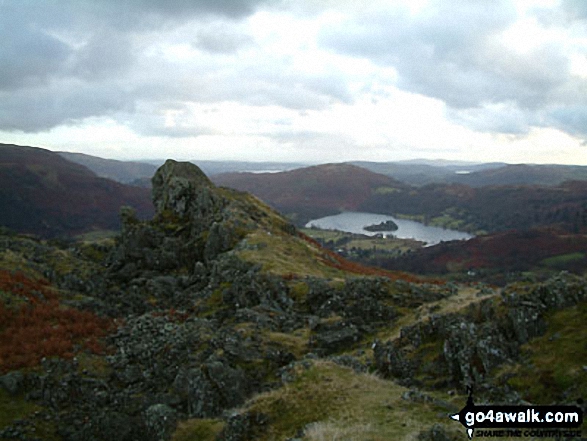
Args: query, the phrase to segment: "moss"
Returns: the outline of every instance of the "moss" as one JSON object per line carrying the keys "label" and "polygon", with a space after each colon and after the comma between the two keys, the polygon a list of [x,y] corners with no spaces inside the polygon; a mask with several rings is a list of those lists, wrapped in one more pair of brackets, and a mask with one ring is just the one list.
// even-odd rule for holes
{"label": "moss", "polygon": [[[49,441],[55,441],[60,439],[56,434],[56,430],[55,426],[52,422],[43,420],[37,420],[34,415],[44,409],[40,406],[26,400],[21,396],[10,396],[4,389],[0,388],[0,431],[18,420],[32,419],[35,432],[28,434],[36,439],[41,439]],[[1,441],[5,438],[0,438]]]}
{"label": "moss", "polygon": [[585,349],[587,345],[587,331],[585,324],[587,317],[587,301],[576,306],[563,310],[550,313],[546,318],[548,327],[545,335],[530,342],[523,347],[522,356],[525,361],[505,371],[502,375],[514,375],[507,382],[521,393],[524,399],[537,404],[547,404],[555,402],[572,401],[587,396],[587,373],[584,368],[586,362],[585,355]]}
{"label": "moss", "polygon": [[378,195],[382,195],[394,193],[401,193],[401,190],[397,188],[391,187],[383,186],[381,187],[377,187],[374,191],[373,189],[372,193]]}
{"label": "moss", "polygon": [[224,421],[213,419],[191,419],[179,423],[175,432],[172,438],[172,441],[215,441],[224,427]]}
{"label": "moss", "polygon": [[113,243],[113,238],[120,233],[114,230],[95,230],[90,232],[81,234],[74,237],[77,239],[84,242],[104,242],[108,241]]}
{"label": "moss", "polygon": [[310,331],[307,327],[302,329],[298,329],[292,333],[268,332],[267,337],[270,342],[277,345],[293,354],[298,358],[304,355],[308,351],[307,345],[309,338]]}
{"label": "moss", "polygon": [[414,378],[420,382],[425,388],[433,389],[448,382],[450,376],[445,367],[443,352],[444,340],[435,335],[433,340],[425,341],[414,351],[409,354],[409,359],[414,362],[414,366],[417,366],[417,370],[415,373]]}
{"label": "moss", "polygon": [[254,232],[249,234],[241,244],[237,253],[238,257],[246,261],[257,264],[261,264],[264,271],[282,276],[287,275],[299,275],[329,278],[338,277],[344,277],[344,273],[320,262],[321,251],[300,239],[286,233],[258,229]]}
{"label": "moss", "polygon": [[559,268],[564,269],[570,264],[575,262],[579,262],[585,259],[585,253],[578,252],[574,253],[571,253],[555,256],[542,260],[540,263],[545,266],[553,268]]}
{"label": "moss", "polygon": [[429,403],[415,403],[401,399],[406,389],[392,382],[367,374],[358,374],[351,370],[328,362],[316,361],[306,370],[299,364],[296,370],[297,376],[295,380],[281,388],[258,396],[249,402],[245,410],[254,413],[267,415],[268,423],[263,432],[255,439],[264,440],[279,440],[297,436],[300,429],[305,432],[305,440],[337,439],[383,440],[396,439],[414,439],[420,431],[436,423],[446,424],[448,430],[458,432],[461,426],[446,423],[446,410]]}
{"label": "moss", "polygon": [[87,353],[80,353],[77,355],[78,363],[78,370],[83,373],[85,372],[87,375],[92,377],[107,378],[111,375],[112,369],[106,360],[105,357]]}
{"label": "moss", "polygon": [[290,295],[293,300],[297,303],[303,303],[306,301],[307,295],[309,291],[309,287],[307,283],[302,281],[298,281],[290,285]]}

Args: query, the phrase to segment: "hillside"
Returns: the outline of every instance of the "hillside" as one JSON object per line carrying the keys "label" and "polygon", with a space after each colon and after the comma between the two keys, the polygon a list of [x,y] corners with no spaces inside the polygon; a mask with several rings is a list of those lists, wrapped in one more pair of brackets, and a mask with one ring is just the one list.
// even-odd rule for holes
{"label": "hillside", "polygon": [[468,174],[459,174],[451,177],[446,181],[464,184],[474,187],[491,186],[522,185],[553,186],[558,186],[562,184],[566,181],[572,181],[576,180],[587,181],[587,166],[543,165],[539,165],[518,164],[516,165],[505,165],[501,167],[485,169],[472,172]]}
{"label": "hillside", "polygon": [[149,190],[125,185],[99,177],[85,167],[68,161],[59,155],[44,149],[0,144],[0,225],[21,232],[36,234],[44,237],[67,236],[97,229],[116,229],[120,226],[119,213],[121,206],[133,206],[141,218],[153,215],[153,209]]}
{"label": "hillside", "polygon": [[379,163],[375,162],[358,161],[350,163],[377,173],[392,177],[402,182],[416,186],[422,186],[430,184],[462,184],[473,187],[494,186],[532,185],[541,186],[557,186],[566,181],[579,180],[587,180],[587,166],[488,163],[477,164],[457,163],[453,164],[440,161],[407,161]]}
{"label": "hillside", "polygon": [[557,186],[544,187],[536,186],[493,186],[474,188],[461,184],[431,184],[406,192],[397,192],[385,194],[375,194],[361,205],[362,210],[395,215],[405,215],[435,225],[472,232],[498,232],[512,229],[521,230],[543,226],[557,226],[573,233],[584,232],[587,228],[587,181],[570,181]]}
{"label": "hillside", "polygon": [[[362,211],[410,218],[427,224],[469,232],[475,234],[555,225],[573,234],[587,230],[587,181],[568,181],[558,185],[547,186],[525,185],[501,185],[472,187],[464,184],[430,184],[418,187],[410,186],[388,177],[348,164],[332,164],[299,169],[287,172],[258,174],[246,173],[220,174],[211,178],[218,184],[239,189],[254,194],[288,216],[299,227],[309,220],[345,211]],[[499,168],[478,172],[500,175]]]}
{"label": "hillside", "polygon": [[501,167],[506,164],[500,163],[496,163],[476,164],[456,162],[416,160],[412,161],[384,162],[355,161],[350,163],[376,173],[388,176],[410,185],[419,186],[435,183],[458,182],[461,175],[457,174],[464,171],[473,174],[479,173],[483,171]]}
{"label": "hillside", "polygon": [[130,184],[138,180],[145,178],[150,179],[154,174],[157,168],[155,165],[143,162],[129,161],[122,161],[102,158],[81,153],[63,152],[56,152],[69,161],[85,166],[100,177],[107,178],[121,183]]}
{"label": "hillside", "polygon": [[365,259],[364,261],[382,268],[400,269],[418,274],[448,275],[471,280],[482,280],[495,284],[504,285],[510,276],[526,272],[541,277],[545,274],[552,274],[562,270],[583,274],[587,266],[587,234],[572,234],[551,228],[536,229],[523,231],[509,231],[481,236],[465,241],[457,241],[442,243],[433,247],[420,248],[398,259],[390,258]]}
{"label": "hillside", "polygon": [[[250,194],[217,187],[193,164],[167,161],[152,178],[155,217],[141,222],[129,209],[122,210],[122,231],[115,239],[72,243],[63,249],[34,238],[0,234],[0,425],[0,439],[89,440],[194,440],[213,441],[301,439],[307,441],[337,439],[460,440],[465,436],[461,426],[447,418],[466,404],[466,386],[473,385],[478,401],[518,404],[574,403],[587,392],[583,358],[573,354],[587,343],[584,327],[587,280],[563,274],[543,283],[514,283],[501,290],[482,285],[469,286],[415,278],[403,273],[378,271],[354,265],[327,252],[299,232],[279,214]],[[529,382],[531,378],[544,378],[549,381]]]}
{"label": "hillside", "polygon": [[235,173],[215,175],[212,178],[217,184],[249,192],[264,200],[283,213],[290,215],[292,220],[298,225],[302,225],[312,219],[342,212],[358,210],[364,201],[374,194],[385,194],[408,188],[407,186],[391,178],[348,164],[327,164],[277,173]]}

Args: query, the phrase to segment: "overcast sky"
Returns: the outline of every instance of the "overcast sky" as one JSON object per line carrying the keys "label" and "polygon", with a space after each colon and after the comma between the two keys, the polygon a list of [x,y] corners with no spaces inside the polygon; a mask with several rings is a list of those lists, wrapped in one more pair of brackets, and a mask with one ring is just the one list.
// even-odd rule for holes
{"label": "overcast sky", "polygon": [[389,0],[385,1],[319,0],[0,0],[0,142],[44,147],[122,159],[159,158],[323,162],[354,160],[390,161],[415,158],[542,163],[587,164],[587,1],[581,0]]}

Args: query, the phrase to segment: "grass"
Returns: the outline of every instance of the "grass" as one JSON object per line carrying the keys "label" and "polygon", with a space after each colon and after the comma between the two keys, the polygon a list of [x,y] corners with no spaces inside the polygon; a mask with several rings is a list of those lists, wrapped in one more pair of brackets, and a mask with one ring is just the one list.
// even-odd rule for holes
{"label": "grass", "polygon": [[294,236],[285,233],[279,234],[269,231],[257,230],[246,237],[246,246],[241,246],[237,254],[243,260],[262,265],[263,270],[270,273],[281,275],[299,275],[330,278],[344,278],[344,273],[338,270],[317,262],[317,257],[320,251],[316,248]]}
{"label": "grass", "polygon": [[522,355],[525,361],[511,368],[508,373],[515,375],[509,380],[509,384],[522,393],[524,399],[537,404],[547,404],[555,402],[570,401],[587,397],[587,373],[584,367],[587,363],[585,352],[587,345],[587,331],[585,324],[587,317],[587,303],[583,302],[577,306],[551,313],[547,318],[548,328],[547,332],[544,336],[534,339],[523,347]]}
{"label": "grass", "polygon": [[397,188],[391,187],[382,186],[377,188],[373,191],[374,194],[381,195],[382,195],[401,192],[401,190]]}
{"label": "grass", "polygon": [[[11,396],[2,388],[0,388],[0,429],[3,429],[15,422],[22,419],[34,417],[35,413],[39,412],[43,410],[41,406],[25,400],[22,396]],[[50,441],[55,441],[60,439],[55,433],[56,431],[53,422],[42,420],[36,420],[34,426],[36,432],[28,434],[38,439]],[[0,438],[0,441],[4,441],[5,438]]]}
{"label": "grass", "polygon": [[76,239],[83,242],[96,242],[113,239],[121,232],[113,230],[96,230],[88,232],[75,236]]}
{"label": "grass", "polygon": [[183,421],[179,423],[175,432],[172,438],[172,441],[215,441],[222,430],[224,426],[224,421],[213,419],[188,419],[190,420]]}
{"label": "grass", "polygon": [[576,253],[571,253],[555,256],[542,260],[541,264],[548,267],[557,268],[565,268],[568,264],[582,260],[586,257],[585,253],[575,252]]}
{"label": "grass", "polygon": [[15,397],[11,396],[2,388],[0,388],[0,428],[4,428],[10,424],[15,420],[24,418],[32,414],[36,411],[40,411],[42,408],[36,404],[26,401],[21,397]]}
{"label": "grass", "polygon": [[355,248],[362,250],[376,250],[389,252],[394,251],[404,252],[411,250],[421,248],[422,243],[412,239],[382,238],[343,232],[334,230],[325,230],[314,228],[305,228],[300,230],[308,236],[316,240],[321,240],[325,242],[331,241],[335,243],[340,240],[346,242],[340,246],[349,249]]}
{"label": "grass", "polygon": [[[446,423],[447,430],[452,430],[451,425],[443,410],[429,403],[415,403],[403,400],[401,395],[408,389],[370,374],[358,374],[350,369],[324,361],[315,361],[307,371],[300,367],[296,380],[276,390],[262,394],[250,400],[245,409],[249,412],[266,415],[269,421],[265,429],[255,437],[260,441],[281,440],[296,436],[301,429],[305,431],[305,440],[317,441],[323,439],[348,439],[365,440],[414,439],[418,432],[436,423]],[[458,426],[454,425],[454,430],[458,430]]]}
{"label": "grass", "polygon": [[310,332],[308,328],[302,328],[290,333],[268,332],[266,336],[269,341],[290,352],[299,358],[309,351],[307,345],[309,338]]}

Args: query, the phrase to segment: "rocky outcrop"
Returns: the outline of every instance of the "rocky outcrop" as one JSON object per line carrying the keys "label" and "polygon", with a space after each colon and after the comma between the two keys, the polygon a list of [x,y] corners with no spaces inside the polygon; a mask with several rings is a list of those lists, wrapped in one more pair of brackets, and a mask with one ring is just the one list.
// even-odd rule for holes
{"label": "rocky outcrop", "polygon": [[[0,430],[0,437],[35,439],[34,428],[50,425],[63,440],[169,440],[178,422],[189,418],[224,419],[226,423],[219,439],[232,440],[254,439],[274,423],[264,413],[230,411],[243,406],[252,395],[291,383],[297,368],[308,369],[309,361],[321,356],[361,373],[373,366],[365,339],[391,329],[407,310],[428,302],[444,300],[456,294],[457,286],[416,284],[373,277],[348,277],[334,280],[300,276],[284,277],[261,271],[260,266],[241,260],[232,248],[252,231],[271,235],[296,233],[292,226],[253,197],[214,187],[195,165],[168,161],[153,178],[153,195],[158,214],[150,221],[139,221],[131,209],[122,209],[123,228],[116,240],[95,245],[68,244],[58,250],[30,239],[0,238],[11,261],[27,260],[32,273],[45,275],[59,291],[62,307],[90,309],[96,314],[111,317],[115,325],[103,342],[103,353],[74,347],[71,360],[47,356],[38,368],[12,372],[0,376],[0,387],[14,400],[32,401],[43,409]],[[525,293],[511,288],[498,297],[483,298],[463,310],[430,317],[404,327],[398,340],[374,345],[374,364],[379,373],[409,385],[458,386],[488,382],[488,372],[517,355],[520,345],[544,332],[544,315],[548,310],[571,306],[587,298],[584,282],[562,276]],[[421,439],[447,439],[440,428],[421,433]],[[408,397],[414,404],[424,396],[415,392]]]}
{"label": "rocky outcrop", "polygon": [[529,292],[505,291],[498,297],[491,297],[472,304],[464,310],[444,315],[435,315],[402,329],[399,338],[386,343],[377,343],[374,348],[375,363],[379,372],[386,376],[395,378],[403,384],[415,386],[458,386],[464,390],[466,386],[489,387],[486,382],[490,381],[490,373],[501,364],[516,361],[522,345],[546,331],[545,315],[548,311],[572,306],[587,299],[587,287],[582,279],[563,274],[535,287]]}
{"label": "rocky outcrop", "polygon": [[192,214],[196,210],[200,212],[210,211],[213,207],[214,203],[212,200],[213,189],[214,185],[198,167],[191,163],[187,162],[179,162],[168,159],[163,166],[158,169],[152,179],[152,191],[153,201],[158,215],[168,210],[169,211],[179,216],[184,216]]}

